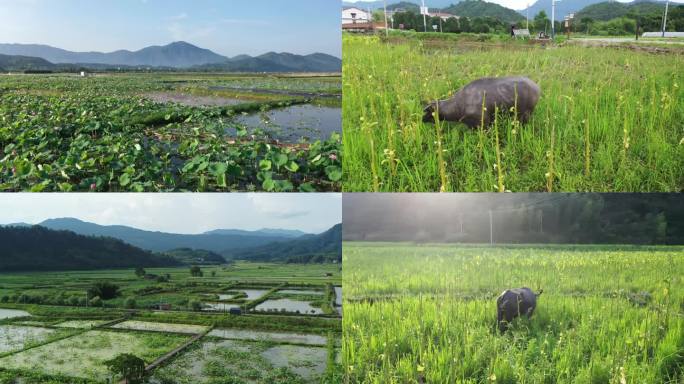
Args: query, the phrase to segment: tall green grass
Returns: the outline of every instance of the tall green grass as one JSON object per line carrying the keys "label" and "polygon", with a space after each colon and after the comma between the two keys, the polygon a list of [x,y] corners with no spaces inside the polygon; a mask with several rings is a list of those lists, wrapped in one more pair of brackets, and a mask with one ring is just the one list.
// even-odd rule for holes
{"label": "tall green grass", "polygon": [[[503,248],[385,244],[346,243],[344,249],[345,285],[343,356],[348,383],[665,383],[677,384],[684,380],[684,263],[682,248],[632,249],[537,247]],[[516,321],[509,332],[501,334],[496,331],[496,298],[504,289],[523,286],[544,290],[533,318]]]}
{"label": "tall green grass", "polygon": [[[468,46],[438,44],[436,49],[430,42],[416,39],[387,43],[376,37],[343,36],[344,57],[343,71],[344,189],[350,191],[680,191],[684,185],[684,55],[660,55],[614,48],[568,46],[544,48],[517,44]],[[429,100],[446,98],[463,86],[479,77],[526,75],[541,86],[542,95],[531,121],[524,125],[503,115],[490,129],[470,129],[460,124],[422,124],[423,108]]]}

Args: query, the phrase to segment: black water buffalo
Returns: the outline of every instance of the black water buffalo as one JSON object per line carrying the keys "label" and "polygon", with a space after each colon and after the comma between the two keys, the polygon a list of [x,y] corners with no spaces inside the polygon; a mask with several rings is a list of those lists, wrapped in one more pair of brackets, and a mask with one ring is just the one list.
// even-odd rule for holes
{"label": "black water buffalo", "polygon": [[517,104],[517,119],[524,124],[529,120],[540,97],[541,91],[538,85],[527,77],[505,77],[501,78],[485,78],[473,81],[462,88],[449,99],[436,101],[429,104],[424,110],[423,122],[435,123],[434,113],[438,111],[440,121],[462,122],[471,128],[475,128],[481,126],[483,115],[483,96],[485,109],[484,114],[484,126],[488,126],[493,121],[496,106],[499,111],[508,112]]}
{"label": "black water buffalo", "polygon": [[537,297],[542,294],[543,290],[536,294],[530,288],[524,287],[505,290],[497,299],[497,323],[500,331],[503,332],[507,329],[510,322],[517,317],[522,316],[531,317],[536,307]]}

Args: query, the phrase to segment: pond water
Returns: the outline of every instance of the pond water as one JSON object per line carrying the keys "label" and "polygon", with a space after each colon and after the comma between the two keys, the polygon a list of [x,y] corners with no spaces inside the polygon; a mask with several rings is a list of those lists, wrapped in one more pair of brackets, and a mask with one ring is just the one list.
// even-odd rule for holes
{"label": "pond water", "polygon": [[308,302],[288,299],[279,299],[277,300],[268,300],[256,306],[256,311],[264,310],[266,311],[271,310],[275,310],[279,312],[284,308],[288,312],[307,314],[322,314],[323,312],[320,308],[316,308],[311,306]]}
{"label": "pond water", "polygon": [[244,290],[239,290],[243,292],[247,295],[246,301],[251,301],[259,298],[265,294],[269,290],[257,289],[242,289]]}
{"label": "pond water", "polygon": [[94,327],[105,323],[110,320],[69,320],[71,321],[66,321],[55,325],[55,327],[66,328],[72,328],[85,329]]}
{"label": "pond water", "polygon": [[227,312],[232,308],[239,308],[240,306],[239,304],[221,303],[202,303],[205,307],[201,310],[206,311]]}
{"label": "pond water", "polygon": [[[296,143],[302,137],[314,140],[327,140],[333,132],[341,133],[341,108],[323,107],[311,105],[296,105],[281,109],[275,109],[265,112],[238,116],[235,121],[250,128],[260,128],[269,133],[275,138],[283,141]],[[235,129],[229,129],[228,134],[235,134]]]}
{"label": "pond water", "polygon": [[323,295],[324,293],[320,291],[306,290],[297,290],[292,289],[288,290],[280,290],[276,293],[290,294],[311,295]]}
{"label": "pond water", "polygon": [[285,342],[299,344],[325,346],[327,341],[325,337],[317,335],[307,334],[268,332],[247,330],[235,329],[214,329],[207,335],[215,337],[228,339],[245,340],[260,341]]}
{"label": "pond water", "polygon": [[219,300],[229,300],[231,299],[236,295],[232,294],[218,294]]}
{"label": "pond water", "polygon": [[327,362],[327,352],[325,348],[316,348],[288,345],[281,345],[268,349],[260,354],[269,361],[274,367],[287,367],[292,371],[305,379],[310,380],[324,373]]}
{"label": "pond water", "polygon": [[53,329],[27,326],[4,325],[0,325],[0,353],[20,350],[31,344],[41,342],[47,339],[52,333],[57,332]]}
{"label": "pond water", "polygon": [[30,313],[24,311],[18,310],[8,309],[4,309],[0,308],[0,319],[5,319],[9,318],[22,317],[31,316]]}
{"label": "pond water", "polygon": [[342,293],[342,287],[334,287],[335,293],[335,302],[336,306],[335,308],[338,313],[338,314],[342,315],[343,314],[342,301],[343,298]]}

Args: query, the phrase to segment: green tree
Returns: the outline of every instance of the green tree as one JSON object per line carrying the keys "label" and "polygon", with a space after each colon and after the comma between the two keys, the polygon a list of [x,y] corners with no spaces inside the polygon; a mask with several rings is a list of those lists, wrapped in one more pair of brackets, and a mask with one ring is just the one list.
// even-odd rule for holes
{"label": "green tree", "polygon": [[542,9],[538,14],[534,16],[534,28],[535,28],[537,32],[541,32],[546,31],[547,35],[549,33],[550,25],[550,21],[546,13]]}
{"label": "green tree", "polygon": [[126,383],[136,383],[141,382],[145,374],[145,362],[140,358],[131,354],[121,354],[112,359],[104,362],[110,372],[123,378]]}
{"label": "green tree", "polygon": [[130,297],[126,299],[124,303],[125,308],[132,309],[136,308],[136,301],[134,298]]}
{"label": "green tree", "polygon": [[190,272],[191,276],[196,277],[201,277],[203,276],[203,272],[202,272],[200,267],[198,266],[193,266],[190,268]]}
{"label": "green tree", "polygon": [[115,298],[119,296],[119,291],[120,287],[112,283],[105,281],[101,281],[95,283],[88,291],[88,297],[98,297],[104,300],[109,300]]}
{"label": "green tree", "polygon": [[586,32],[586,34],[590,34],[590,29],[595,20],[590,17],[582,17],[580,21],[581,26]]}
{"label": "green tree", "polygon": [[145,276],[146,272],[144,268],[142,267],[136,267],[135,272],[136,276],[140,278],[141,277]]}

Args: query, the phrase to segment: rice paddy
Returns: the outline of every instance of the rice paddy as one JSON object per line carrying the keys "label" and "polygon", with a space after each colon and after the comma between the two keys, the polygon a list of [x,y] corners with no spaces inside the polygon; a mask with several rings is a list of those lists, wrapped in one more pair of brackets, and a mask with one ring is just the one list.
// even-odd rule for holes
{"label": "rice paddy", "polygon": [[[611,47],[586,47],[574,45],[542,47],[523,44],[497,44],[417,38],[408,33],[388,38],[344,36],[343,90],[345,191],[403,191],[522,192],[545,191],[579,192],[585,191],[678,192],[684,187],[684,57],[680,52],[662,54]],[[515,76],[527,76],[540,85],[542,95],[530,122],[524,125],[502,113],[492,126],[472,129],[457,123],[422,123],[423,109],[430,100],[445,99],[471,81],[484,77]]]}
{"label": "rice paddy", "polygon": [[[349,383],[680,383],[684,378],[684,251],[681,247],[562,246],[546,247],[542,246],[490,247],[396,243],[344,243],[345,286],[343,360]],[[534,316],[515,320],[510,330],[502,334],[496,328],[496,298],[505,289],[525,286],[542,291]]]}
{"label": "rice paddy", "polygon": [[[229,382],[236,383],[336,383],[341,381],[341,364],[337,359],[341,345],[341,319],[334,303],[338,301],[332,284],[341,285],[340,265],[328,264],[294,265],[238,262],[229,266],[204,266],[205,277],[192,277],[188,268],[148,268],[147,273],[171,278],[164,282],[136,276],[134,270],[15,273],[0,273],[0,367],[0,383],[24,382],[35,384],[116,382],[120,379],[107,370],[104,362],[124,353],[132,354],[144,360],[149,372],[145,382],[154,383]],[[316,306],[316,314],[284,308],[269,312],[256,309],[257,305],[284,297],[299,297],[304,304]],[[119,286],[120,296],[96,303],[85,301],[84,294],[94,282],[104,280]]]}

